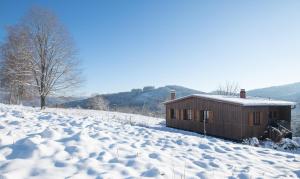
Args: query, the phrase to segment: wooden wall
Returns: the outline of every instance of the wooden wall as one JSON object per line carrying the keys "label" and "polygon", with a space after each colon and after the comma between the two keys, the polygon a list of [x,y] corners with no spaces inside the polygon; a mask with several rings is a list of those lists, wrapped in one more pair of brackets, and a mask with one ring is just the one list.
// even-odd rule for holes
{"label": "wooden wall", "polygon": [[[242,120],[243,132],[243,138],[254,137],[259,137],[264,135],[264,131],[265,131],[269,123],[269,121],[274,120],[283,120],[287,121],[288,125],[287,126],[288,129],[291,129],[291,107],[289,106],[264,106],[260,107],[243,107],[243,116]],[[260,121],[260,125],[249,125],[249,112],[261,112],[262,115]],[[277,113],[277,118],[275,119],[270,119],[269,116],[269,112],[271,111],[276,111]]]}
{"label": "wooden wall", "polygon": [[[242,138],[257,137],[263,136],[268,124],[269,107],[245,107],[241,110],[243,111],[242,122]],[[249,118],[249,113],[253,113],[254,112],[260,112],[261,116],[260,117],[260,125],[254,125],[252,120],[250,119]]]}
{"label": "wooden wall", "polygon": [[[208,121],[205,125],[206,131],[207,134],[230,139],[238,139],[242,137],[241,130],[241,121],[240,121],[242,109],[240,105],[226,103],[213,101],[208,99],[196,98],[193,97],[167,104],[166,103],[167,125],[169,127],[178,128],[180,129],[192,131],[200,133],[204,133],[204,126],[203,117],[199,111],[206,110],[213,111],[213,119]],[[170,119],[169,110],[172,108],[178,111],[185,109],[193,109],[193,115],[192,120],[183,120],[181,114],[179,119]]]}
{"label": "wooden wall", "polygon": [[[235,140],[240,140],[244,138],[253,137],[257,137],[262,136],[268,124],[269,116],[269,111],[270,109],[279,111],[280,118],[285,119],[290,121],[290,106],[282,107],[245,107],[238,104],[222,102],[204,98],[191,97],[184,99],[180,100],[169,103],[166,104],[166,123],[168,127],[171,127],[200,133],[204,133],[204,126],[203,117],[199,111],[206,110],[213,111],[213,119],[208,121],[205,125],[207,135],[211,135],[219,137],[224,138]],[[249,124],[249,112],[253,112],[256,111],[261,112],[261,124],[257,126]],[[192,109],[192,120],[183,120],[183,109]],[[176,119],[171,119],[170,114],[170,109],[175,109]]]}

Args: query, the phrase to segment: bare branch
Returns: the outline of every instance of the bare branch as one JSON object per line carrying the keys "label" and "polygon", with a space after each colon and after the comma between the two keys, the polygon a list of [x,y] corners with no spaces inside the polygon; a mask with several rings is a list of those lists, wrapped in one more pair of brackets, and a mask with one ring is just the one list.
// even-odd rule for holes
{"label": "bare branch", "polygon": [[239,87],[238,83],[234,82],[228,82],[228,81],[224,84],[226,85],[219,85],[219,86],[216,91],[217,94],[220,95],[231,96],[235,96],[237,95],[239,91]]}

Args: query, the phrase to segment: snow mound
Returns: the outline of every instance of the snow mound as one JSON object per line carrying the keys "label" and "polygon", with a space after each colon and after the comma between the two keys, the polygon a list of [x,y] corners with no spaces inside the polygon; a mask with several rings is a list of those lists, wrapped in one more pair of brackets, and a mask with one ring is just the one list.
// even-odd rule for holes
{"label": "snow mound", "polygon": [[262,146],[269,148],[271,148],[283,151],[298,151],[300,149],[300,145],[293,139],[294,140],[287,138],[282,139],[280,142],[277,143],[274,143],[274,142],[270,140],[262,141]]}
{"label": "snow mound", "polygon": [[61,136],[56,130],[52,130],[54,129],[47,127],[49,128],[47,128],[42,132],[41,132],[40,136],[41,134],[42,138],[57,139],[61,137]]}
{"label": "snow mound", "polygon": [[14,144],[11,146],[12,150],[12,153],[6,157],[6,158],[10,160],[15,159],[25,159],[30,158],[32,157],[34,153],[37,148],[37,143],[33,140],[30,138],[26,138],[18,141]]}
{"label": "snow mound", "polygon": [[258,147],[260,145],[259,140],[255,137],[247,139],[245,139],[243,140],[243,144],[250,145],[250,146],[254,146]]}

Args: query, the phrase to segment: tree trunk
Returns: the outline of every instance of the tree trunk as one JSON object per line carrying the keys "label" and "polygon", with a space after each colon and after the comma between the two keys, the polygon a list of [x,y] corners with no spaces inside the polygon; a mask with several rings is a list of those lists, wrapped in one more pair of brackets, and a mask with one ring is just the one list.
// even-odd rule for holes
{"label": "tree trunk", "polygon": [[45,109],[46,105],[46,96],[40,96],[40,98],[41,102],[40,100],[41,109]]}

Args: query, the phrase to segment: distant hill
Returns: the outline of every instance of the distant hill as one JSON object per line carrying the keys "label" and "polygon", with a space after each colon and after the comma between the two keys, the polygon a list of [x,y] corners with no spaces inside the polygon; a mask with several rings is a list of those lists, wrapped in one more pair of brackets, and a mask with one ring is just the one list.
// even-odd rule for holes
{"label": "distant hill", "polygon": [[[111,110],[113,109],[124,112],[138,113],[149,114],[149,113],[156,114],[164,114],[164,109],[162,103],[168,99],[170,95],[171,90],[176,90],[176,96],[179,97],[197,93],[203,93],[205,92],[195,90],[180,86],[172,85],[156,88],[149,86],[145,87],[142,89],[132,89],[131,91],[109,94],[100,95],[88,98],[76,100],[68,102],[62,104],[63,107],[70,108],[76,108],[93,109],[92,102],[97,98],[101,97],[105,100]],[[254,96],[259,97],[270,98],[300,102],[300,82],[291,84],[258,89],[247,91],[247,96]]]}
{"label": "distant hill", "polygon": [[[142,89],[132,89],[131,91],[109,94],[98,95],[93,97],[88,98],[84,97],[51,97],[50,95],[46,103],[50,106],[54,106],[58,105],[62,107],[71,108],[76,108],[93,109],[92,103],[98,98],[102,98],[111,110],[117,110],[123,112],[138,113],[147,114],[164,114],[164,109],[162,103],[168,99],[170,95],[171,90],[176,90],[176,96],[179,97],[197,93],[204,93],[204,92],[180,86],[173,85],[169,85],[163,87],[155,88],[151,86],[147,86]],[[258,89],[247,91],[247,96],[252,96],[285,100],[294,101],[300,103],[300,82],[291,84]],[[23,105],[38,106],[39,104],[39,98],[37,97],[32,100],[24,102]],[[0,90],[0,102],[4,102],[4,96],[7,95],[5,92]]]}
{"label": "distant hill", "polygon": [[285,85],[269,87],[265,88],[258,89],[247,91],[247,93],[249,96],[253,96],[278,99],[284,100],[288,100],[298,102],[300,102],[300,82],[297,83],[289,84]]}
{"label": "distant hill", "polygon": [[203,93],[203,92],[187,88],[181,86],[171,85],[163,87],[155,88],[151,86],[144,87],[143,89],[132,89],[132,91],[109,94],[100,95],[93,97],[85,99],[68,102],[63,104],[64,107],[69,108],[92,108],[91,103],[94,99],[100,96],[105,100],[110,108],[125,112],[146,113],[163,114],[163,107],[162,102],[166,101],[169,98],[171,89],[176,91],[176,96],[179,97],[197,93]]}

